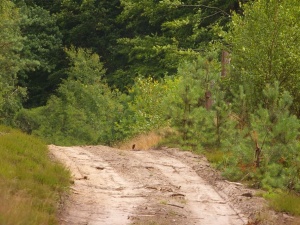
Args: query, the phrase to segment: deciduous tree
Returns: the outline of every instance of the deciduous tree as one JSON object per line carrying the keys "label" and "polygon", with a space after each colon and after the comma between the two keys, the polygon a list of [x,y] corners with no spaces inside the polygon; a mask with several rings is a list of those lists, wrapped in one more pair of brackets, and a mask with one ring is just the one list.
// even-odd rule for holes
{"label": "deciduous tree", "polygon": [[14,114],[22,107],[22,100],[26,95],[25,89],[18,86],[18,77],[17,75],[19,71],[26,68],[26,61],[20,58],[20,53],[23,47],[22,43],[23,39],[21,35],[19,24],[20,18],[18,11],[14,4],[8,0],[4,0],[0,2],[0,123],[12,123]]}
{"label": "deciduous tree", "polygon": [[293,111],[300,115],[300,96],[299,92],[300,84],[300,47],[299,43],[300,35],[299,31],[300,23],[300,2],[296,0],[259,0],[243,5],[244,12],[243,15],[234,14],[230,27],[230,31],[227,40],[230,47],[232,71],[230,78],[230,85],[232,89],[237,90],[239,85],[243,85],[247,96],[247,100],[254,109],[259,103],[264,101],[262,91],[267,84],[273,84],[276,79],[279,83],[281,91],[286,90],[290,92],[294,99]]}

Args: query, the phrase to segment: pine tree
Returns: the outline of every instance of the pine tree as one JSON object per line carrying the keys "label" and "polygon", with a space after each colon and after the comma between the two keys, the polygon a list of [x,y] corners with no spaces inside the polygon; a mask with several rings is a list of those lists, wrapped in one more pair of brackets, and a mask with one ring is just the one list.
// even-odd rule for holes
{"label": "pine tree", "polygon": [[[182,145],[183,145],[190,149],[199,149],[201,146],[214,145],[221,141],[221,137],[220,120],[215,123],[216,115],[220,116],[219,119],[221,118],[220,110],[212,110],[211,105],[216,100],[216,96],[219,76],[215,62],[210,56],[206,59],[200,58],[196,61],[182,63],[178,70],[178,74],[181,78],[181,82],[178,86],[177,95],[178,97],[172,102],[170,111],[172,116],[174,125],[180,134],[182,139]],[[212,108],[216,109],[216,105]],[[217,111],[220,114],[216,114]]]}
{"label": "pine tree", "polygon": [[240,179],[246,175],[247,178],[259,183],[263,187],[268,188],[295,189],[299,190],[300,183],[299,174],[300,169],[299,164],[299,144],[298,139],[300,135],[300,122],[298,118],[290,113],[289,108],[292,104],[292,97],[288,92],[284,92],[280,95],[279,84],[280,83],[276,82],[272,85],[267,85],[263,91],[264,97],[264,103],[258,107],[256,111],[250,114],[248,126],[243,126],[236,138],[239,142],[231,148],[232,156],[229,161],[228,166],[223,173],[228,177],[236,179]]}

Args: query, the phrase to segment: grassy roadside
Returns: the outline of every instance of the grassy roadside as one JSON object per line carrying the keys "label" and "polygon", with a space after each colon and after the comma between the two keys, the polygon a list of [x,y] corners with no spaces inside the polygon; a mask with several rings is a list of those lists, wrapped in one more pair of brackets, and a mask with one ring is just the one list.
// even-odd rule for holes
{"label": "grassy roadside", "polygon": [[57,212],[61,195],[68,189],[69,183],[69,172],[60,165],[50,160],[46,144],[34,137],[25,134],[17,130],[0,125],[0,216],[0,224],[11,225],[31,225],[58,224],[56,217]]}
{"label": "grassy roadside", "polygon": [[300,197],[298,194],[294,193],[282,192],[277,193],[275,192],[271,192],[273,193],[268,193],[262,196],[265,198],[269,201],[270,206],[277,211],[282,212],[286,212],[292,215],[296,216],[300,216]]}

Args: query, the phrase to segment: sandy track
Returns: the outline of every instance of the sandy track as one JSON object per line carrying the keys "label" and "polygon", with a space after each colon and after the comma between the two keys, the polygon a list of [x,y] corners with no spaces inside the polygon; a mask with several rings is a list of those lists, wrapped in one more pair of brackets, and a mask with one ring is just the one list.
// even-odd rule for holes
{"label": "sandy track", "polygon": [[68,147],[61,147],[52,145],[48,147],[52,154],[69,168],[74,178],[74,184],[71,188],[72,192],[65,204],[61,217],[61,224],[65,225],[80,224],[99,225],[151,224],[174,224],[179,225],[183,224],[224,225],[233,225],[246,224],[247,219],[228,203],[228,199],[223,192],[222,196],[196,172],[194,165],[205,165],[201,158],[188,152],[158,150],[140,151],[125,151],[102,146]]}

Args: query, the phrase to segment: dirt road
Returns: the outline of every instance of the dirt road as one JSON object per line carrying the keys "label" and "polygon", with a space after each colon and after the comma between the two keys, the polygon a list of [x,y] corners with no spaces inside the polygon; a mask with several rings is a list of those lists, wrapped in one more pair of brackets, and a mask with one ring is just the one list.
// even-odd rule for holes
{"label": "dirt road", "polygon": [[[132,151],[120,150],[102,146],[66,147],[61,147],[52,145],[48,147],[52,154],[69,168],[74,178],[74,183],[71,188],[72,192],[65,204],[61,217],[61,225],[79,225],[84,224],[95,225],[156,224],[173,224],[180,225],[184,224],[223,225],[234,225],[247,224],[249,215],[245,215],[245,208],[239,206],[241,202],[252,204],[250,198],[241,194],[248,191],[237,184],[220,180],[203,157],[174,149],[168,149],[141,151]],[[238,197],[234,196],[238,192]]]}

